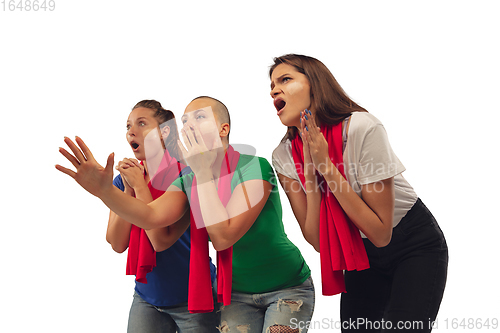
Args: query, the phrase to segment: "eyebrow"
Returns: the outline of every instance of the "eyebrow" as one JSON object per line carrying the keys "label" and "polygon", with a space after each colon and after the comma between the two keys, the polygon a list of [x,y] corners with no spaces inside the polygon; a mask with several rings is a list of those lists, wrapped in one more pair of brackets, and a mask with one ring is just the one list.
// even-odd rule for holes
{"label": "eyebrow", "polygon": [[[188,114],[193,113],[197,115],[198,113],[202,112],[206,112],[206,110],[204,109],[198,109],[196,110],[195,110],[188,112]],[[187,116],[187,114],[184,114],[181,118],[181,120],[185,119]]]}
{"label": "eyebrow", "polygon": [[[136,121],[141,120],[149,120],[145,117],[140,117],[136,119]],[[127,124],[131,122],[129,121],[131,120],[127,119]]]}
{"label": "eyebrow", "polygon": [[[289,73],[286,73],[280,76],[276,79],[278,81],[285,76],[290,75]],[[274,87],[274,82],[271,82],[271,89],[275,88]]]}

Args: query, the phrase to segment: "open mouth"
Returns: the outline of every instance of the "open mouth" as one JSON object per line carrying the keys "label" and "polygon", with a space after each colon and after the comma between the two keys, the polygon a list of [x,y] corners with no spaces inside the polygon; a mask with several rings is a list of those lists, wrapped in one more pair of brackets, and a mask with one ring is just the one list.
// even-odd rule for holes
{"label": "open mouth", "polygon": [[286,106],[286,102],[282,99],[280,98],[278,98],[274,100],[274,105],[278,112],[278,115],[280,115],[280,114],[285,106]]}
{"label": "open mouth", "polygon": [[139,149],[139,144],[138,144],[135,142],[131,142],[131,144],[130,144],[133,150],[133,151],[137,151],[138,147]]}

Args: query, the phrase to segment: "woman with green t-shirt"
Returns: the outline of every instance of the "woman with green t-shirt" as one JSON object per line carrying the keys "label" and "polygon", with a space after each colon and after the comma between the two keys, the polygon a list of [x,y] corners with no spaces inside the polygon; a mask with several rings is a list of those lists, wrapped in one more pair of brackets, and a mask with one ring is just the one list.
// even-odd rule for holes
{"label": "woman with green t-shirt", "polygon": [[81,140],[77,141],[86,157],[82,153],[70,139],[65,140],[77,158],[63,150],[62,153],[77,167],[77,172],[57,166],[59,170],[71,176],[84,188],[101,199],[112,210],[127,221],[145,229],[161,227],[175,223],[189,207],[191,211],[191,257],[189,291],[189,307],[192,312],[208,311],[213,306],[209,292],[210,282],[208,269],[208,236],[217,252],[218,287],[219,301],[224,305],[221,309],[221,331],[245,331],[249,333],[282,332],[307,332],[305,323],[310,322],[314,307],[314,289],[310,274],[310,270],[296,246],[287,237],[283,229],[281,205],[278,192],[275,188],[273,169],[265,159],[237,153],[229,144],[228,138],[230,126],[229,115],[226,108],[220,101],[207,97],[200,97],[189,103],[181,120],[184,126],[181,132],[185,145],[179,143],[185,159],[193,172],[175,181],[162,196],[150,204],[145,204],[114,190],[112,186],[108,186],[108,180],[112,165],[112,155],[104,169],[96,163],[88,149]]}

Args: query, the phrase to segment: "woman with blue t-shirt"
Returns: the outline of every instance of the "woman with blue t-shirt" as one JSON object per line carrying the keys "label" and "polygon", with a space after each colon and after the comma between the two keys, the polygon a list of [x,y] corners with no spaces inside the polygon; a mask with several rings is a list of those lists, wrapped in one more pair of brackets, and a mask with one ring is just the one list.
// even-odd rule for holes
{"label": "woman with blue t-shirt", "polygon": [[[128,247],[127,274],[136,276],[136,283],[134,297],[129,316],[128,332],[217,332],[220,315],[215,312],[190,314],[187,307],[190,249],[189,212],[175,224],[163,228],[144,230],[129,223],[111,211],[110,213],[106,238],[116,252],[123,253]],[[173,113],[163,108],[159,102],[152,100],[144,100],[135,105],[127,120],[127,140],[133,151],[136,159],[125,159],[117,164],[116,168],[120,173],[112,183],[127,194],[147,203],[151,202],[163,194],[165,190],[182,172],[184,166],[178,162],[180,156],[177,144],[178,134]],[[210,262],[212,282],[215,278],[215,266]]]}
{"label": "woman with blue t-shirt", "polygon": [[[283,227],[279,194],[274,188],[274,172],[266,159],[239,153],[229,144],[230,120],[227,108],[220,101],[203,95],[190,102],[182,116],[184,145],[179,142],[183,156],[193,171],[176,179],[159,199],[147,204],[126,195],[111,185],[111,174],[114,155],[110,154],[105,167],[100,166],[94,159],[90,150],[80,138],[75,139],[78,147],[69,139],[64,140],[74,155],[60,147],[60,152],[76,167],[76,172],[58,165],[57,169],[73,178],[85,189],[102,200],[108,207],[135,225],[145,228],[158,228],[177,224],[187,211],[191,213],[191,242],[188,307],[191,312],[213,311],[208,258],[209,249],[208,242],[209,236],[217,255],[217,284],[218,300],[222,303],[221,310],[220,332],[233,332],[263,333],[307,331],[306,323],[310,322],[314,308],[314,288],[309,268],[297,247],[288,239]],[[151,183],[156,184],[157,175]]]}

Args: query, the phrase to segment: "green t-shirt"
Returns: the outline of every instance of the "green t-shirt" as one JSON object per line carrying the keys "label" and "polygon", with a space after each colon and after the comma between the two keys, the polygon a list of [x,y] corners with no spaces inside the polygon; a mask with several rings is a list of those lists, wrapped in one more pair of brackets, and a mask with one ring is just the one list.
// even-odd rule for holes
{"label": "green t-shirt", "polygon": [[[304,282],[310,275],[310,270],[297,247],[287,238],[282,221],[282,209],[274,171],[266,159],[248,155],[241,154],[231,184],[231,192],[240,183],[251,180],[260,179],[267,181],[273,185],[273,189],[264,207],[254,223],[244,236],[233,245],[233,290],[246,293],[261,293],[273,291],[295,286]],[[172,184],[185,192],[189,199],[191,194],[191,185],[195,173],[191,173],[175,180]]]}

